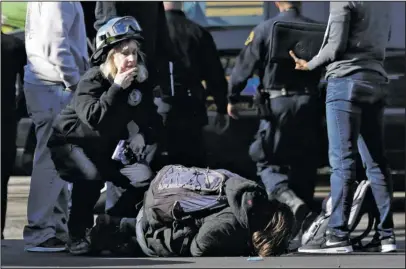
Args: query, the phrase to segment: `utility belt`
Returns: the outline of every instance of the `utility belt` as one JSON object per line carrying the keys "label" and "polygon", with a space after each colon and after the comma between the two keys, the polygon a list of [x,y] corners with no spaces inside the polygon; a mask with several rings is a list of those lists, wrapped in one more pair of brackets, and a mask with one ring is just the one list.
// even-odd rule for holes
{"label": "utility belt", "polygon": [[282,88],[277,88],[265,89],[261,90],[269,94],[268,98],[272,99],[275,98],[283,96],[305,95],[312,95],[316,93],[316,89],[314,88],[303,87],[305,88],[300,89],[300,87],[280,87]]}
{"label": "utility belt", "polygon": [[254,96],[254,103],[257,107],[257,111],[261,119],[268,119],[272,116],[271,109],[271,99],[283,96],[289,97],[287,96],[304,95],[311,95],[316,94],[316,89],[313,89],[305,87],[300,90],[298,90],[299,87],[292,88],[286,87],[282,87],[278,89],[273,88],[271,89],[261,89],[257,90]]}

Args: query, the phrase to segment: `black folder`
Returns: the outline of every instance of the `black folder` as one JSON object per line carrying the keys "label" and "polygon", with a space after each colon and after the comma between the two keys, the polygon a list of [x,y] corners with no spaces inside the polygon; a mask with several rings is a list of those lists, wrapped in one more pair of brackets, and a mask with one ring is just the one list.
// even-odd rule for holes
{"label": "black folder", "polygon": [[274,23],[271,40],[270,55],[270,61],[275,63],[292,62],[293,60],[289,54],[289,50],[293,50],[297,57],[308,61],[318,54],[322,44],[326,28],[326,24],[308,23],[286,22],[278,21]]}

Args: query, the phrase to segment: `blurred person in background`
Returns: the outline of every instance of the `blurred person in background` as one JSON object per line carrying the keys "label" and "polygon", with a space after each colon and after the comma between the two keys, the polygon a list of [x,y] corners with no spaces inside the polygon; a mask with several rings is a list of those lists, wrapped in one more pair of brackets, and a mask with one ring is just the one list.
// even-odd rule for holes
{"label": "blurred person in background", "polygon": [[[166,140],[168,144],[168,161],[172,164],[180,164],[188,166],[206,167],[205,144],[203,138],[203,127],[208,124],[206,101],[207,96],[213,96],[217,109],[214,123],[218,131],[223,131],[228,121],[227,110],[227,82],[217,49],[211,34],[205,29],[187,18],[182,9],[182,2],[164,2],[169,33],[176,55],[180,56],[182,67],[175,63],[171,63],[173,84],[171,86],[173,91],[170,100],[171,107],[166,118]],[[201,84],[205,81],[206,88]]]}
{"label": "blurred person in background", "polygon": [[92,55],[95,51],[95,40],[97,32],[97,31],[94,27],[95,18],[95,14],[94,9],[95,11],[96,2],[94,1],[81,1],[82,8],[83,8],[86,31],[89,55]]}
{"label": "blurred person in background", "polygon": [[68,239],[68,230],[67,226],[69,193],[67,183],[60,179],[51,158],[47,143],[52,133],[52,124],[55,117],[70,100],[80,78],[88,68],[88,55],[83,12],[80,2],[29,2],[27,6],[27,12],[25,30],[25,43],[28,62],[25,67],[24,84],[24,90],[28,113],[34,124],[37,143],[35,149],[28,201],[27,215],[28,223],[24,228],[23,236],[25,243],[25,250],[35,252],[56,252],[65,250],[65,245]]}
{"label": "blurred person in background", "polygon": [[26,56],[24,44],[21,40],[13,36],[2,33],[1,34],[1,53],[2,57],[1,66],[1,98],[2,102],[1,109],[1,123],[2,127],[1,140],[1,209],[1,239],[4,239],[4,231],[6,218],[7,204],[8,182],[14,166],[16,151],[16,131],[18,118],[16,108],[16,84],[17,74],[23,77],[23,68],[26,63]]}

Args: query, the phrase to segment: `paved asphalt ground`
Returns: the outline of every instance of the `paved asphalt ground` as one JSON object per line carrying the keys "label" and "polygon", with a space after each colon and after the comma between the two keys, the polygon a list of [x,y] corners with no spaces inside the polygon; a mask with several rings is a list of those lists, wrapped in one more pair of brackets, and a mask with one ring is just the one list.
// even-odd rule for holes
{"label": "paved asphalt ground", "polygon": [[[267,258],[262,261],[248,261],[247,257],[215,258],[118,258],[106,256],[102,257],[73,257],[66,253],[53,254],[29,253],[23,251],[22,230],[26,222],[26,207],[29,185],[29,177],[12,177],[9,186],[9,200],[7,221],[5,233],[6,240],[1,241],[1,268],[125,268],[147,268],[151,267],[162,268],[218,268],[222,267],[233,268],[322,268],[405,268],[405,212],[396,212],[394,216],[399,252],[390,254],[356,253],[345,255],[315,255],[291,254],[281,257]],[[316,196],[321,197],[327,194],[328,189],[318,188]],[[395,194],[397,200],[404,204],[404,192]],[[363,220],[361,225],[365,225]]]}

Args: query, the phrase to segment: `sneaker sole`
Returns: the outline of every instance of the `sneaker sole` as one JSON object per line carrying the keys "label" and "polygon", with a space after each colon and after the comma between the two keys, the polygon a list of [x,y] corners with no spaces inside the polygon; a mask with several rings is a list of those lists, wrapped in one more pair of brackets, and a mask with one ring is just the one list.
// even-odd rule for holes
{"label": "sneaker sole", "polygon": [[383,253],[396,252],[397,250],[397,246],[395,245],[385,245],[381,246],[378,246],[366,248],[360,248],[360,251],[373,252],[379,252]]}
{"label": "sneaker sole", "polygon": [[330,248],[322,249],[303,249],[299,248],[298,251],[300,253],[307,253],[318,254],[316,253],[323,254],[341,254],[352,253],[353,251],[353,250],[352,246],[347,246],[343,247]]}
{"label": "sneaker sole", "polygon": [[397,249],[396,245],[382,245],[380,249],[380,252],[383,253],[396,252],[397,250]]}
{"label": "sneaker sole", "polygon": [[25,248],[24,250],[27,252],[42,252],[47,253],[58,252],[62,252],[66,251],[66,247],[53,248],[39,247],[34,247],[30,248]]}
{"label": "sneaker sole", "polygon": [[90,249],[85,250],[75,251],[69,250],[69,252],[70,254],[75,255],[82,255],[89,254],[91,252]]}

